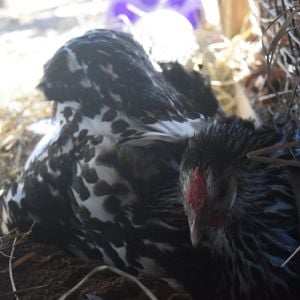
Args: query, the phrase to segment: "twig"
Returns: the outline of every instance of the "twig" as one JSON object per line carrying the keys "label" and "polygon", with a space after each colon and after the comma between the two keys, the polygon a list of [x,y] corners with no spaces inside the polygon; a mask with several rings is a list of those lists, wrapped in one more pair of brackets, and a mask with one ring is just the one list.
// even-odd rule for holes
{"label": "twig", "polygon": [[297,254],[300,250],[300,246],[298,246],[298,248],[284,261],[281,265],[281,267],[283,267]]}
{"label": "twig", "polygon": [[[277,92],[277,94],[275,93],[269,94],[262,96],[259,97],[258,100],[261,101],[267,100],[273,98],[280,96],[292,94],[294,93],[294,90],[286,90],[288,91]],[[300,89],[297,89],[296,92],[300,92]]]}
{"label": "twig", "polygon": [[17,231],[17,229],[15,228],[13,229],[2,236],[0,236],[1,245],[2,245],[2,241],[7,237],[10,235],[12,235],[16,233]]}
{"label": "twig", "polygon": [[[0,255],[1,255],[7,258],[10,258],[10,255],[5,254],[3,251],[0,251]],[[0,274],[2,272],[0,269]]]}
{"label": "twig", "polygon": [[[7,249],[11,249],[11,245],[7,243],[5,244],[4,245],[0,247],[0,251],[7,250]],[[25,241],[20,239],[18,241],[17,239],[16,246],[24,243]],[[19,237],[19,235],[16,235],[16,237]]]}
{"label": "twig", "polygon": [[18,168],[19,164],[20,166],[20,161],[22,153],[22,144],[20,140],[17,147],[17,149],[13,165],[16,168],[14,169]]}
{"label": "twig", "polygon": [[14,244],[17,245],[23,243],[24,243],[24,241],[32,232],[32,230],[35,225],[35,221],[34,221],[28,231],[24,233],[20,233],[16,228],[13,229],[9,232],[2,236],[0,236],[0,251],[6,250],[7,249],[11,246],[6,243],[5,245],[3,241],[7,238],[10,237],[11,237],[10,241],[13,237],[16,238],[21,238]]}
{"label": "twig", "polygon": [[100,271],[107,270],[109,270],[136,283],[143,291],[148,297],[149,299],[154,300],[158,300],[158,298],[145,286],[135,277],[121,270],[111,266],[102,265],[104,266],[100,266],[96,267],[89,273],[79,282],[71,289],[64,294],[58,299],[61,300],[65,300],[87,280],[96,273]]}
{"label": "twig", "polygon": [[294,142],[290,142],[283,144],[275,145],[268,147],[263,148],[253,151],[249,152],[247,155],[248,158],[252,160],[268,163],[283,165],[288,166],[300,167],[300,161],[292,160],[278,159],[276,158],[264,157],[261,155],[271,153],[277,150],[279,150],[300,146],[300,142],[292,141]]}
{"label": "twig", "polygon": [[[15,244],[17,240],[17,237],[15,237],[13,242],[10,256],[9,263],[9,275],[11,283],[12,288],[14,293],[16,293],[17,293],[17,292],[13,277],[12,268],[12,261],[15,248]],[[15,298],[18,300],[19,300],[19,299],[17,295],[17,294],[15,296]]]}
{"label": "twig", "polygon": [[22,234],[22,238],[26,238],[27,237],[32,233],[32,229],[33,229],[36,223],[35,222],[34,220],[28,231]]}
{"label": "twig", "polygon": [[297,86],[295,86],[295,89],[294,87],[293,92],[291,98],[289,102],[288,109],[286,113],[285,121],[284,126],[284,139],[286,142],[287,136],[287,132],[286,127],[290,113],[292,106],[294,102],[295,98],[297,94]]}
{"label": "twig", "polygon": [[21,294],[25,294],[29,292],[43,288],[49,285],[50,284],[43,284],[45,285],[31,287],[27,288],[21,289],[15,292],[10,292],[3,294],[0,295],[0,299],[1,298],[5,296],[7,296],[19,294],[19,295]]}
{"label": "twig", "polygon": [[[12,269],[14,269],[18,267],[27,261],[31,259],[36,256],[36,253],[32,251],[33,252],[30,252],[26,254],[20,258],[15,261],[12,265]],[[8,269],[2,269],[4,270],[0,270],[0,273],[4,273],[8,271]]]}
{"label": "twig", "polygon": [[284,15],[288,13],[289,13],[288,17],[286,18],[284,22],[276,33],[268,48],[264,43],[264,40],[262,39],[263,44],[263,48],[266,54],[267,58],[267,80],[269,88],[276,94],[278,94],[276,90],[273,86],[271,82],[271,72],[273,60],[273,58],[276,48],[279,44],[280,39],[286,34],[286,31],[288,27],[292,22],[294,17],[298,12],[299,14],[299,8],[295,8],[291,10],[286,10],[284,11],[275,18],[267,27],[264,32],[264,35],[270,29],[272,25],[273,25]]}

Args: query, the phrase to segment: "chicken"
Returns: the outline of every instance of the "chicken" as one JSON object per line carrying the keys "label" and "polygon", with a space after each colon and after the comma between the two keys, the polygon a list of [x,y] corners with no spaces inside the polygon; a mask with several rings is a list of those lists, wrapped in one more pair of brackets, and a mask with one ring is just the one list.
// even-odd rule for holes
{"label": "chicken", "polygon": [[[168,66],[168,74],[155,70],[141,46],[127,34],[106,30],[94,30],[66,43],[45,66],[45,74],[39,86],[49,100],[55,101],[53,130],[43,137],[29,157],[21,175],[4,194],[1,230],[5,233],[16,226],[19,230],[26,231],[32,226],[32,237],[42,242],[57,244],[81,257],[98,259],[134,274],[142,272],[188,289],[193,286],[195,270],[203,266],[201,254],[191,247],[187,222],[178,193],[179,165],[187,141],[202,125],[204,119],[199,108],[206,108],[205,101],[209,109],[206,113],[212,116],[216,113],[218,106],[209,86],[201,76],[187,72],[176,64]],[[190,91],[183,91],[178,83],[182,76]],[[171,79],[171,74],[177,74],[178,80]]]}
{"label": "chicken", "polygon": [[191,239],[194,246],[206,248],[211,258],[211,266],[217,266],[211,289],[207,294],[208,299],[298,299],[300,294],[300,254],[297,255],[283,267],[280,267],[290,255],[300,244],[300,239],[296,229],[298,224],[295,201],[288,179],[287,169],[278,165],[274,165],[253,161],[247,158],[247,153],[254,150],[272,145],[280,140],[280,136],[271,130],[255,129],[251,122],[237,119],[220,122],[214,122],[208,121],[190,141],[182,159],[180,174],[180,183],[185,210],[189,223]]}

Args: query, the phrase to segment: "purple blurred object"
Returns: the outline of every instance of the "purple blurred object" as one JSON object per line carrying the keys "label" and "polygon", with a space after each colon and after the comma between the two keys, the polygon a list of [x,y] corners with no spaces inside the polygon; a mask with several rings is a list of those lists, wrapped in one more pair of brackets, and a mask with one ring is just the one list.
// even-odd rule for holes
{"label": "purple blurred object", "polygon": [[[160,0],[112,0],[107,15],[107,24],[113,24],[115,20],[123,20],[122,22],[124,23],[124,17],[132,23],[134,23],[142,16],[137,12],[147,13],[152,12],[159,9],[168,9],[173,10],[179,13],[185,17],[190,22],[194,29],[199,28],[200,23],[203,16],[203,9],[202,5],[201,0],[170,0],[166,1]],[[135,9],[131,9],[132,6]]]}

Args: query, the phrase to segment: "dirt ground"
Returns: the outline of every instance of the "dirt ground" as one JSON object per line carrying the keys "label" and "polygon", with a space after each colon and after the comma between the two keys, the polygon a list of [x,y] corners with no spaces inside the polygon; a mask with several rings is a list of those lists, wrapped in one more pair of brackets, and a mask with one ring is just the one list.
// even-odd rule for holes
{"label": "dirt ground", "polygon": [[[12,265],[13,280],[16,287],[18,299],[23,300],[30,300],[57,299],[73,287],[95,267],[102,264],[98,261],[84,261],[68,254],[54,246],[44,245],[29,241],[18,240],[15,246],[14,259]],[[106,270],[97,273],[87,280],[74,294],[70,295],[67,299],[102,300],[144,300],[149,299],[143,291],[133,282],[128,279],[117,275],[110,271]],[[11,253],[12,245],[9,246],[0,253],[0,283],[1,281],[0,296],[0,300],[17,299],[13,291],[9,274],[9,257]],[[192,300],[188,295],[174,291],[166,283],[139,276],[138,278],[147,288],[151,290],[158,299],[167,300]]]}

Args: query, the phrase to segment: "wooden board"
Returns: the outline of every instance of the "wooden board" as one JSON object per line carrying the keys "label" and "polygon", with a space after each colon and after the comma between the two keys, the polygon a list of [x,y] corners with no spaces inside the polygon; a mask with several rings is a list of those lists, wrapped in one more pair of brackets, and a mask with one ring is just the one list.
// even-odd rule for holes
{"label": "wooden board", "polygon": [[241,32],[241,29],[246,19],[246,17],[250,10],[248,2],[248,0],[222,0],[219,4],[219,9],[221,22],[224,34],[229,38],[231,38],[237,34]]}

